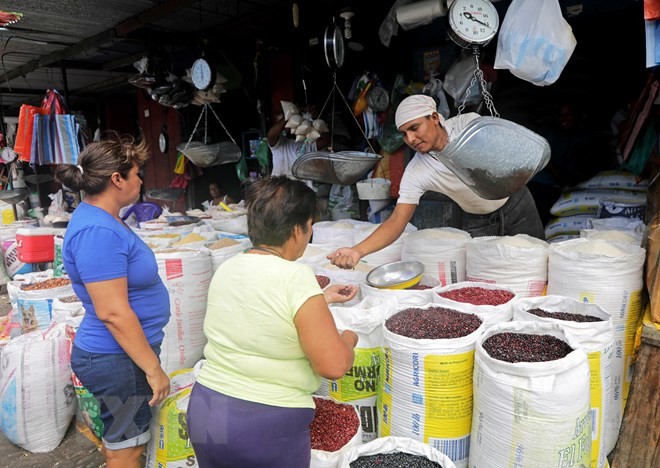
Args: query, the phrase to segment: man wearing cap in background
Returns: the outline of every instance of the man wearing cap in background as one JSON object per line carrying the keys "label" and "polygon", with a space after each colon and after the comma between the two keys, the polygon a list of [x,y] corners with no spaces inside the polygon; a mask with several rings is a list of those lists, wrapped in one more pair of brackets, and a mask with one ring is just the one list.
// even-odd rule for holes
{"label": "man wearing cap in background", "polygon": [[458,228],[470,233],[472,237],[487,236],[507,236],[521,233],[543,239],[544,231],[533,199],[526,186],[506,199],[487,200],[478,196],[438,159],[435,153],[442,150],[463,131],[470,122],[480,116],[475,113],[469,113],[445,120],[438,114],[435,101],[427,95],[412,95],[403,100],[396,111],[395,123],[406,144],[417,152],[406,168],[401,181],[398,201],[392,215],[370,236],[355,246],[341,248],[327,256],[331,263],[342,268],[351,268],[364,256],[384,248],[399,238],[413,215],[421,197],[427,191],[440,192],[451,198],[460,208],[461,220]]}

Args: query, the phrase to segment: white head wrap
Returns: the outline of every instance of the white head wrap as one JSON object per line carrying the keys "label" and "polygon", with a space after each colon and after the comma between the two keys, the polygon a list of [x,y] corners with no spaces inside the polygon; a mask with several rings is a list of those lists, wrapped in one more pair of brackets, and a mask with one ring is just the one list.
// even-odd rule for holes
{"label": "white head wrap", "polygon": [[[423,117],[429,116],[434,113],[437,113],[437,106],[433,98],[429,96],[419,94],[407,97],[400,103],[396,111],[395,118],[396,127],[399,128],[403,125],[413,120]],[[438,113],[441,125],[444,121],[444,118]]]}
{"label": "white head wrap", "polygon": [[81,175],[84,175],[84,170],[82,166],[80,165],[78,165],[76,166],[79,171],[80,171]]}

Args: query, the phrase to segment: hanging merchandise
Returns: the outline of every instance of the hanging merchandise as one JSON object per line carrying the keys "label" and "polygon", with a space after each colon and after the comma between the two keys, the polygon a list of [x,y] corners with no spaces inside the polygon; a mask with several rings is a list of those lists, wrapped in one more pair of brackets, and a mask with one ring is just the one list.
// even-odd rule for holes
{"label": "hanging merchandise", "polygon": [[[197,166],[202,168],[217,165],[237,162],[241,157],[241,151],[234,139],[216,113],[211,104],[204,104],[203,108],[187,142],[178,145],[177,150],[182,153],[192,162]],[[209,144],[208,127],[208,113],[209,109],[232,142],[227,141]],[[204,135],[202,141],[192,141],[203,117],[204,119]]]}
{"label": "hanging merchandise", "polygon": [[562,16],[559,0],[513,0],[508,9],[500,31],[494,65],[496,69],[509,69],[513,75],[539,86],[546,86],[556,82],[570,58],[576,46],[576,40],[569,25]]}
{"label": "hanging merchandise", "polygon": [[[29,151],[26,145],[23,150],[23,161],[28,151],[30,164],[35,165],[60,164],[76,164],[79,155],[85,145],[80,125],[73,114],[67,114],[63,99],[57,90],[48,90],[42,104],[41,111],[35,112],[33,117],[32,136]],[[29,130],[29,114],[31,110],[27,109],[28,116],[26,123],[27,127],[25,131]],[[23,143],[27,145],[27,136]]]}

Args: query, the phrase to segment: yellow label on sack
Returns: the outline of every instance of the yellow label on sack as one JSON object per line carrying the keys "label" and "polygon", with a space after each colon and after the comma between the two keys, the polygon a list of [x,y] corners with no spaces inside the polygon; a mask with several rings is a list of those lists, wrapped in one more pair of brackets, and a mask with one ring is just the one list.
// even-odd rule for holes
{"label": "yellow label on sack", "polygon": [[[600,441],[603,434],[602,428],[604,423],[603,416],[603,390],[602,385],[603,381],[602,364],[602,352],[593,352],[588,354],[588,361],[590,369],[590,400],[591,406],[592,428],[591,467],[599,467],[600,447]],[[603,458],[606,455],[602,454]]]}
{"label": "yellow label on sack", "polygon": [[393,378],[392,357],[392,353],[390,347],[383,347],[381,357],[381,367],[379,375],[379,384],[377,390],[377,402],[379,422],[378,425],[379,429],[378,433],[379,437],[391,436],[391,423],[392,399],[391,390]]}
{"label": "yellow label on sack", "polygon": [[427,355],[424,359],[425,413],[424,442],[428,442],[429,437],[434,438],[458,438],[470,433],[472,417],[473,395],[472,381],[474,362],[474,350],[465,353],[449,355]]}
{"label": "yellow label on sack", "polygon": [[633,351],[635,336],[638,324],[641,318],[642,308],[641,290],[631,292],[627,302],[627,316],[624,333],[624,363],[622,385],[623,383],[623,398],[622,400],[624,408],[628,397],[632,377],[634,360]]}
{"label": "yellow label on sack", "polygon": [[353,366],[349,370],[341,379],[331,382],[330,387],[330,396],[337,401],[344,402],[349,402],[375,396],[377,392],[377,387],[380,362],[380,347],[375,348],[356,348]]}

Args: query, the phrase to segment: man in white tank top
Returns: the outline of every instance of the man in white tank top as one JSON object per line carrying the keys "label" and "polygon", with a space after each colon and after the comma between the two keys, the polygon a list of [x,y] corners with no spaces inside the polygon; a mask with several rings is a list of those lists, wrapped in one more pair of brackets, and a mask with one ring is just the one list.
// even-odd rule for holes
{"label": "man in white tank top", "polygon": [[428,191],[443,193],[453,200],[460,208],[462,225],[456,226],[474,236],[502,236],[523,233],[543,239],[544,235],[543,227],[529,190],[525,187],[507,198],[498,200],[487,200],[478,196],[438,159],[434,155],[460,134],[471,121],[479,117],[477,113],[470,113],[445,120],[437,111],[436,103],[430,96],[414,95],[403,100],[396,111],[396,126],[403,135],[405,143],[417,152],[406,168],[401,181],[398,201],[391,217],[387,220],[366,239],[353,247],[344,247],[330,254],[328,258],[333,264],[343,268],[352,268],[362,257],[386,247],[400,237],[415,211],[423,194]]}

